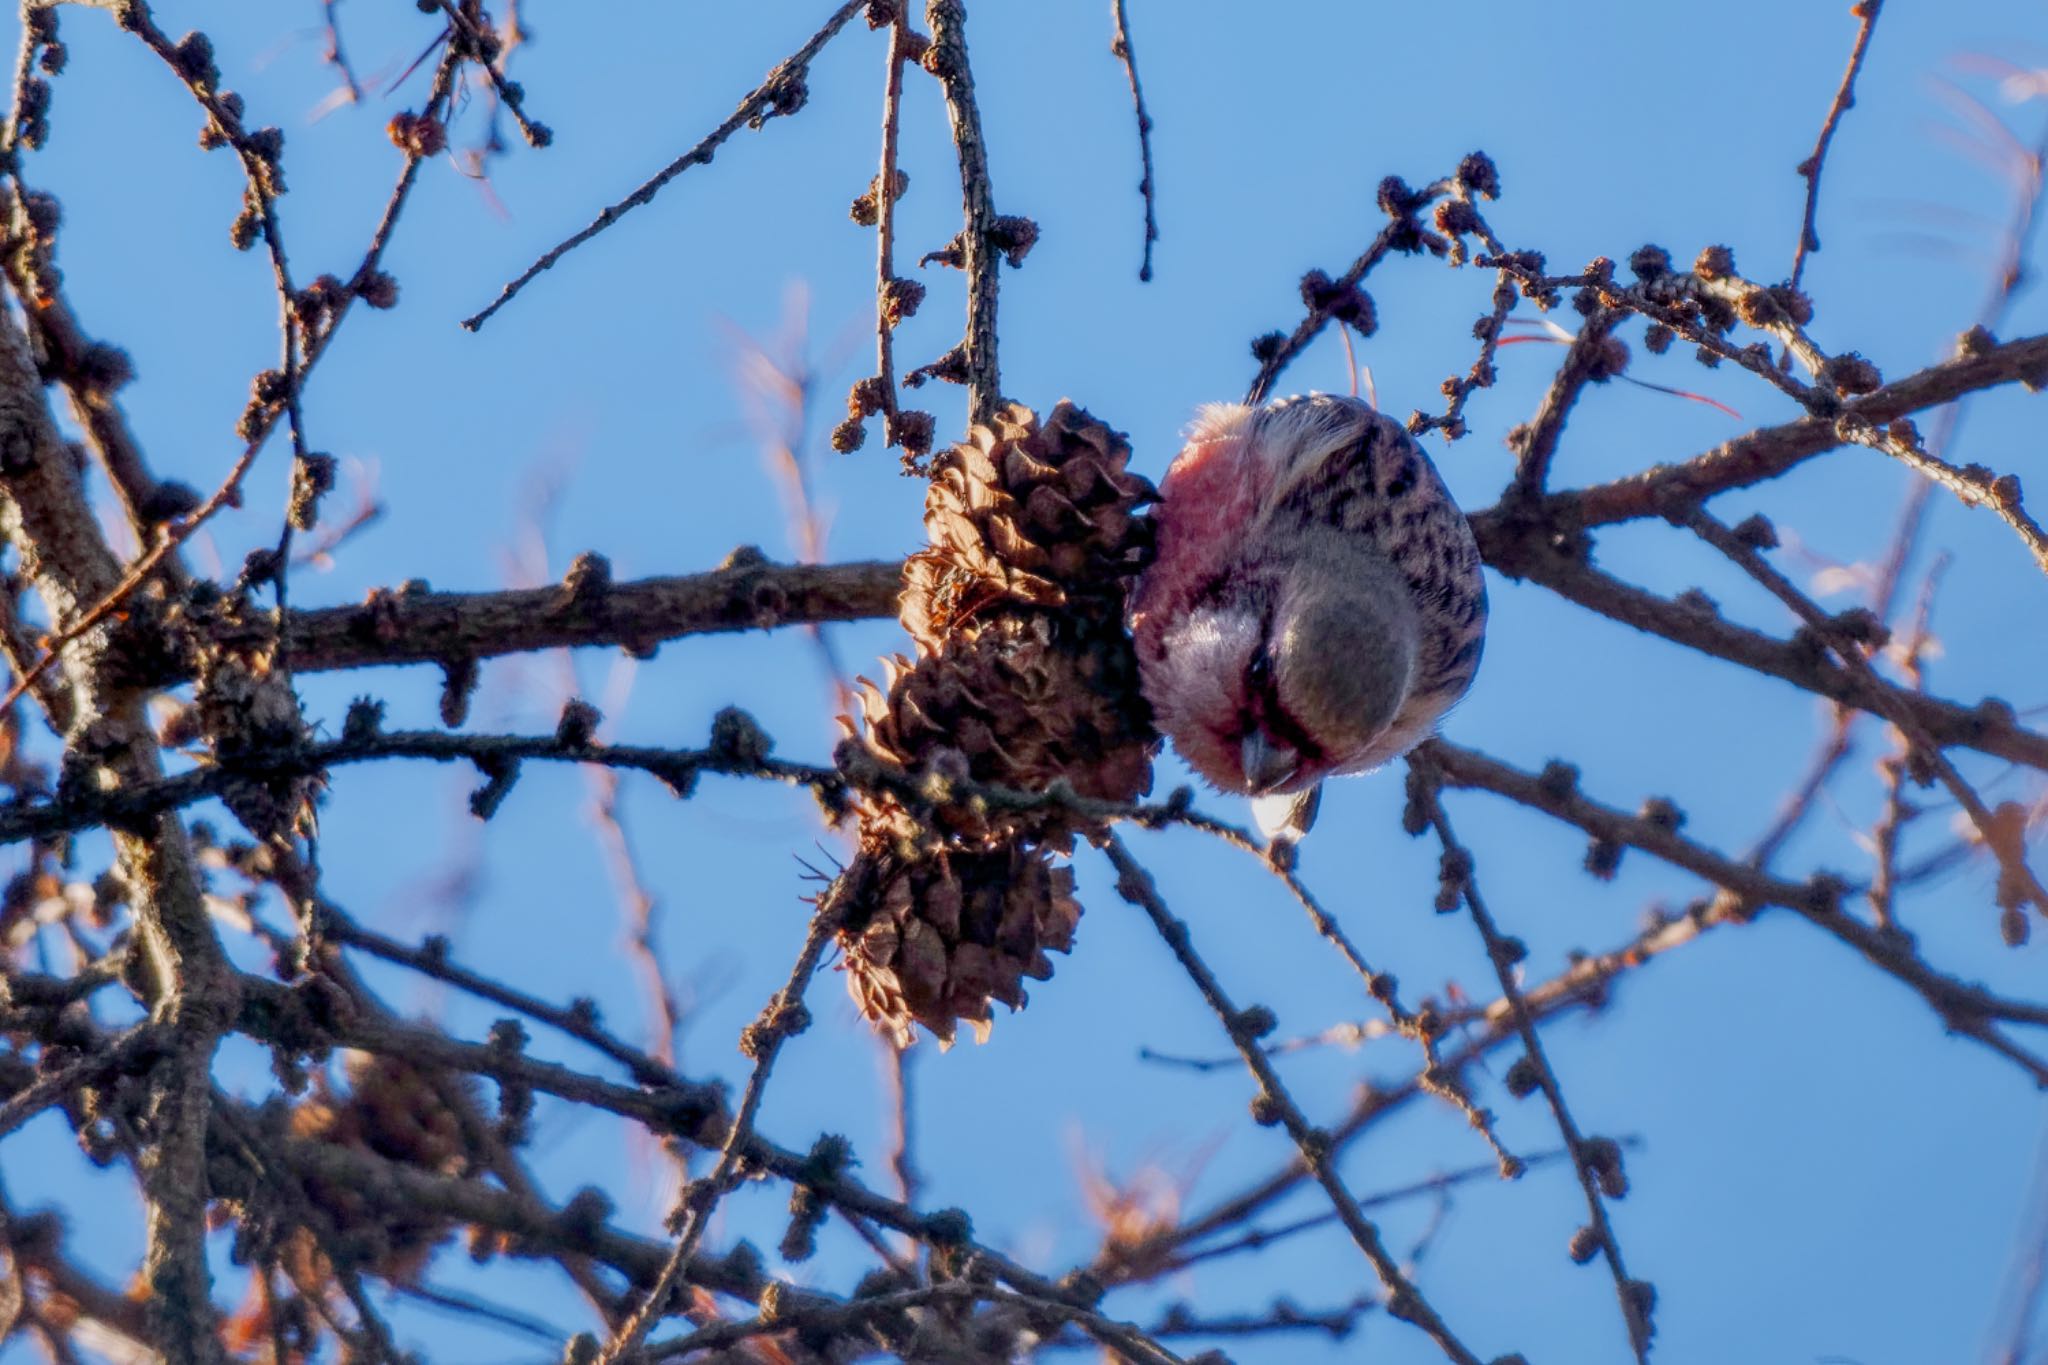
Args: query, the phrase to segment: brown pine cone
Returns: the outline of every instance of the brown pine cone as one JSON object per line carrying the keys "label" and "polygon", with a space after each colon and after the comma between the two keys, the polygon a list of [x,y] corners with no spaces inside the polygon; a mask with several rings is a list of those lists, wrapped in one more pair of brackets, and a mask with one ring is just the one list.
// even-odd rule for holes
{"label": "brown pine cone", "polygon": [[1081,909],[1073,897],[1073,870],[1053,863],[1047,850],[1014,845],[991,853],[945,853],[905,860],[885,851],[863,856],[856,869],[863,881],[853,888],[853,903],[863,912],[840,930],[851,989],[866,1016],[893,1034],[899,1046],[910,1043],[913,1023],[922,1023],[945,1046],[951,1045],[959,1019],[972,1023],[978,1040],[986,1039],[995,1000],[1017,1009],[1025,1004],[1022,979],[1046,980],[1053,974],[1047,951],[1068,952]]}
{"label": "brown pine cone", "polygon": [[1062,782],[1082,798],[1127,802],[1149,790],[1154,737],[1123,618],[1127,588],[1151,556],[1150,522],[1136,514],[1155,495],[1150,483],[1127,472],[1128,441],[1064,401],[1042,423],[1016,403],[936,459],[925,519],[930,545],[906,564],[901,619],[918,646],[918,658],[889,661],[881,687],[863,680],[861,742],[881,762],[933,783],[931,809],[871,792],[860,806],[861,852],[850,870],[850,912],[840,934],[851,991],[868,1017],[906,1043],[916,1022],[949,1045],[961,1018],[986,1035],[992,1002],[1023,1006],[1022,979],[1050,977],[1049,951],[1068,951],[1080,909],[1072,895],[1072,870],[1054,862],[1091,823],[1072,812],[1049,808],[1011,812],[947,798],[946,783],[963,782],[1037,792]]}
{"label": "brown pine cone", "polygon": [[[410,1062],[381,1055],[351,1054],[345,1067],[349,1089],[343,1094],[316,1080],[316,1093],[292,1111],[290,1125],[293,1136],[340,1144],[440,1175],[467,1175],[474,1162],[460,1119],[438,1087],[451,1083],[469,1084],[464,1078],[432,1074]],[[328,1216],[331,1232],[349,1255],[383,1278],[404,1282],[414,1278],[454,1227],[445,1217],[378,1205],[346,1185],[313,1176],[304,1184],[308,1200]],[[331,1273],[321,1243],[302,1229],[287,1245],[286,1266],[304,1291],[324,1283]]]}
{"label": "brown pine cone", "polygon": [[[1062,779],[1080,796],[1109,801],[1131,801],[1150,787],[1150,718],[1137,690],[1135,657],[1122,630],[1097,629],[1050,611],[997,614],[972,635],[955,635],[941,650],[914,663],[899,657],[885,668],[886,691],[867,683],[861,696],[868,745],[878,758],[908,771],[1037,792]],[[1028,831],[1042,838],[1067,825],[1059,812],[1009,813],[994,830],[981,816],[956,805],[943,811],[945,832],[980,844]]]}
{"label": "brown pine cone", "polygon": [[1151,553],[1150,521],[1135,514],[1158,496],[1149,481],[1128,472],[1129,444],[1120,435],[1063,399],[1040,426],[1029,409],[1015,403],[934,460],[925,516],[929,547],[906,563],[902,620],[923,651],[932,652],[952,633],[972,629],[994,604],[1062,605],[1075,612],[1112,620],[1121,617],[1126,582],[1141,569]]}

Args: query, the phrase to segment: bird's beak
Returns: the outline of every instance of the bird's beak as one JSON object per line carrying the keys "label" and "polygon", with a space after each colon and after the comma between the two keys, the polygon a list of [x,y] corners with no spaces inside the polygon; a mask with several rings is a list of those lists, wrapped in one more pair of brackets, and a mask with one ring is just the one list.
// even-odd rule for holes
{"label": "bird's beak", "polygon": [[1300,766],[1300,755],[1293,747],[1274,741],[1262,731],[1254,730],[1244,738],[1241,753],[1243,771],[1248,790],[1255,795],[1270,793],[1295,776]]}

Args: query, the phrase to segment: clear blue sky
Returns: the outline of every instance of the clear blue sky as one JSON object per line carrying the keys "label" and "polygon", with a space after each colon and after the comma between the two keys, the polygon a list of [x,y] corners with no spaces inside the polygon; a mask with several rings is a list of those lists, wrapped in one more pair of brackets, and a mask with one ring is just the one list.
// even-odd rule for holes
{"label": "clear blue sky", "polygon": [[[1103,2],[977,3],[970,28],[1000,210],[1036,218],[1043,240],[1002,289],[1004,389],[1042,408],[1068,395],[1133,435],[1140,469],[1158,476],[1195,404],[1242,395],[1249,337],[1294,322],[1301,271],[1342,268],[1372,231],[1380,176],[1427,180],[1483,147],[1502,170],[1495,228],[1565,268],[1656,240],[1682,258],[1718,241],[1759,280],[1788,273],[1808,152],[1855,31],[1846,4],[1400,6],[1132,0],[1132,23],[1157,130],[1158,277],[1140,285],[1136,140]],[[536,38],[514,65],[556,146],[493,160],[488,186],[432,164],[389,258],[403,306],[351,317],[305,400],[314,446],[374,466],[387,517],[293,590],[300,604],[343,603],[400,578],[486,590],[532,554],[534,486],[555,479],[546,573],[595,548],[625,577],[708,569],[739,543],[794,553],[736,374],[736,332],[772,340],[800,299],[820,380],[810,433],[833,558],[893,557],[917,546],[920,491],[879,448],[835,458],[822,443],[867,360],[873,237],[845,216],[874,166],[882,44],[856,23],[815,64],[808,110],[735,141],[536,284],[476,337],[455,327],[533,257],[695,140],[825,16],[828,4],[523,4]],[[1582,1124],[1642,1141],[1616,1224],[1633,1271],[1658,1285],[1659,1361],[1941,1365],[1979,1358],[2037,1154],[2042,1105],[2018,1070],[1945,1034],[1923,1004],[1796,920],[1716,932],[1627,980],[1604,1016],[1560,1022],[1547,1039]],[[1085,855],[1079,947],[986,1046],[919,1050],[918,1147],[930,1204],[967,1206],[982,1238],[1048,1270],[1086,1258],[1092,1238],[1076,1158],[1190,1174],[1197,1210],[1287,1159],[1285,1137],[1247,1122],[1248,1078],[1149,1066],[1140,1047],[1216,1056],[1226,1040],[1158,941]],[[65,205],[61,265],[85,325],[135,356],[126,407],[158,471],[211,489],[235,455],[231,426],[277,343],[266,265],[227,246],[240,180],[227,155],[199,153],[191,100],[104,12],[66,6],[51,146],[26,165]],[[2008,188],[1957,148],[1943,80],[1959,80],[2034,138],[2048,103],[2012,106],[1955,60],[1979,53],[2048,68],[2048,20],[2036,4],[1890,5],[1828,168],[1811,287],[1817,340],[1901,374],[1940,356],[1977,310]],[[1562,755],[1613,805],[1672,795],[1701,839],[1738,852],[1766,826],[1824,723],[1814,700],[1493,578],[1494,624],[1481,677],[1445,733],[1529,769]],[[451,933],[463,962],[554,997],[595,996],[620,1032],[641,1037],[641,1005],[580,773],[531,771],[494,823],[468,819],[466,774],[396,765],[338,772],[322,822],[327,893],[387,933]],[[681,1055],[691,1075],[744,1076],[733,1040],[784,976],[804,932],[799,861],[838,848],[802,794],[713,781],[688,805],[629,779],[625,811],[662,913],[668,972],[693,1001]],[[167,31],[203,21],[254,123],[285,128],[288,243],[301,276],[353,266],[397,165],[382,124],[423,97],[424,76],[381,94],[436,30],[409,5],[342,4],[350,55],[380,93],[313,121],[328,90],[313,2],[159,6]],[[1463,1187],[1418,1274],[1429,1297],[1483,1355],[1520,1349],[1537,1365],[1603,1365],[1627,1354],[1606,1274],[1563,1255],[1583,1208],[1567,1171]],[[1189,836],[1137,836],[1135,847],[1239,1001],[1272,1005],[1288,1036],[1375,1014],[1354,979],[1259,868]],[[1398,774],[1333,787],[1304,866],[1337,915],[1413,996],[1490,979],[1470,924],[1431,913],[1436,849],[1400,833]],[[668,645],[614,705],[615,655],[575,660],[621,740],[695,745],[720,705],[745,703],[791,756],[821,760],[835,739],[830,695],[808,641],[794,632]],[[1683,904],[1699,886],[1634,854],[1611,885],[1580,874],[1581,839],[1490,796],[1450,801],[1496,914],[1532,947],[1532,973],[1627,938],[1649,903]],[[2043,704],[2048,589],[2003,526],[1940,500],[1930,540],[1958,552],[1939,603],[1937,692]],[[1743,417],[1616,384],[1589,393],[1558,457],[1555,478],[1571,486],[1688,455],[1792,408],[1749,377],[1638,348],[1636,375],[1709,393]],[[819,1024],[785,1053],[762,1128],[790,1146],[842,1130],[877,1184],[887,1184],[881,1054],[830,973],[811,990]],[[1465,368],[1491,281],[1419,259],[1374,276],[1382,330],[1359,350],[1389,409],[1434,408],[1440,380]],[[1716,505],[1728,520],[1764,509],[1811,555],[1853,563],[1880,553],[1906,483],[1873,452],[1844,452]],[[1109,1306],[1141,1323],[1181,1296],[1207,1315],[1341,1304],[1370,1283],[1357,1249],[1328,1229]],[[138,1211],[47,1116],[0,1149],[11,1196],[70,1204],[80,1251],[113,1275],[135,1263]],[[658,1155],[544,1099],[534,1156],[552,1195],[600,1182],[630,1228],[655,1230],[668,1202]],[[1906,902],[1928,954],[1959,974],[2039,994],[2045,947],[1999,948],[1986,867],[1975,863]],[[1437,456],[1460,498],[1484,506],[1509,475],[1501,434],[1532,412],[1558,348],[1519,346],[1469,412],[1474,435]],[[903,267],[957,231],[957,186],[935,87],[913,73],[904,118]],[[1665,526],[1603,535],[1602,563],[1661,591],[1701,584],[1742,620],[1782,634],[1786,613]],[[1349,1153],[1343,1174],[1361,1194],[1487,1159],[1455,1113],[1419,1106]],[[1783,864],[1864,873],[1882,735],[1869,724],[1842,791]],[[2041,400],[2002,393],[1974,404],[1958,451],[2048,491]],[[1284,1073],[1314,1118],[1335,1118],[1358,1083],[1413,1073],[1403,1043],[1291,1059]],[[1418,1332],[1371,1317],[1351,1339],[1221,1343],[1242,1363],[1438,1359]],[[438,675],[419,669],[307,680],[308,711],[332,734],[351,695],[374,691],[399,725],[433,725]],[[562,699],[559,660],[490,663],[472,727],[544,729]],[[431,1276],[582,1328],[577,1301],[531,1267],[472,1268],[456,1249]],[[225,564],[274,536],[287,466],[280,445],[210,543]],[[543,1356],[528,1343],[402,1311],[404,1338],[457,1365]],[[919,364],[957,339],[959,279],[939,271],[897,354]],[[493,1014],[383,974],[393,1000],[478,1038]],[[781,1193],[734,1197],[714,1238],[776,1243]],[[1508,1144],[1527,1153],[1555,1144],[1548,1113],[1486,1084]],[[795,1277],[843,1292],[863,1252],[837,1227]],[[1347,387],[1334,338],[1296,365],[1283,389]],[[850,668],[901,646],[889,623],[831,632]],[[479,897],[458,911],[435,889],[480,858]],[[1404,1248],[1432,1216],[1420,1203],[1384,1215]],[[2008,333],[2048,327],[2048,307],[2027,293]],[[251,1095],[267,1073],[246,1045],[229,1062]],[[536,1052],[591,1065],[574,1047],[537,1030]],[[952,391],[935,396],[942,440],[962,419]],[[1972,766],[2004,796],[2038,785]]]}

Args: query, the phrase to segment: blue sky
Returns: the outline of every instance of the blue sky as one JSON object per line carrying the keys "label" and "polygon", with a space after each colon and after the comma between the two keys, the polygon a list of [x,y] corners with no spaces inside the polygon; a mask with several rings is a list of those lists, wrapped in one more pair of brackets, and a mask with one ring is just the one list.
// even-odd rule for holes
{"label": "blue sky", "polygon": [[[313,445],[373,469],[386,516],[293,590],[299,604],[337,604],[403,578],[488,590],[543,550],[550,578],[594,548],[624,577],[705,570],[743,542],[795,553],[739,377],[742,334],[771,344],[800,317],[818,376],[807,446],[835,560],[914,550],[921,492],[878,447],[833,457],[822,440],[868,361],[873,241],[845,212],[874,171],[883,44],[856,23],[813,66],[809,108],[736,140],[542,279],[474,337],[455,327],[525,264],[697,139],[825,16],[827,4],[638,4],[521,6],[535,36],[514,67],[555,146],[493,159],[487,187],[444,160],[428,167],[389,258],[402,307],[351,316],[305,399]],[[1132,435],[1141,471],[1159,475],[1195,405],[1243,393],[1251,336],[1294,323],[1301,271],[1341,268],[1378,226],[1373,187],[1387,173],[1423,182],[1483,147],[1505,184],[1492,225],[1566,269],[1655,240],[1682,259],[1722,242],[1754,279],[1789,272],[1808,152],[1855,31],[1845,4],[1426,6],[1131,0],[1136,43],[1154,119],[1161,234],[1153,283],[1140,285],[1136,137],[1104,3],[978,3],[969,23],[999,209],[1035,218],[1043,238],[1002,289],[1004,389],[1041,409],[1066,395]],[[1615,1221],[1633,1272],[1658,1284],[1659,1361],[1945,1365],[1981,1354],[2038,1151],[2041,1102],[2017,1069],[1944,1032],[1923,1004],[1802,923],[1771,915],[1709,936],[1626,980],[1602,1016],[1562,1020],[1545,1035],[1581,1124],[1641,1141]],[[1286,1160],[1285,1137],[1247,1122],[1248,1078],[1148,1065],[1139,1048],[1218,1056],[1227,1041],[1155,936],[1084,854],[1079,946],[987,1044],[917,1056],[918,1144],[930,1204],[968,1207],[981,1238],[1049,1270],[1087,1257],[1092,1233],[1076,1161],[1195,1174],[1185,1204],[1198,1210]],[[227,247],[240,181],[228,157],[196,150],[197,111],[160,65],[98,11],[66,7],[51,142],[25,172],[64,203],[60,264],[84,324],[136,358],[125,406],[159,473],[211,489],[234,458],[233,422],[277,343],[267,267]],[[1970,55],[2048,68],[2048,22],[2035,4],[1888,7],[1825,177],[1813,335],[1899,375],[1941,356],[1977,312],[2010,189],[1957,146],[1953,81],[2036,138],[2048,104],[2007,105]],[[1495,578],[1487,663],[1445,734],[1527,769],[1566,756],[1611,805],[1671,795],[1701,840],[1737,852],[1761,833],[1825,723],[1814,700]],[[327,893],[389,934],[449,933],[463,962],[556,998],[592,995],[623,1034],[642,1036],[642,1008],[581,773],[532,771],[489,826],[465,814],[466,775],[394,764],[337,772],[322,823]],[[711,780],[690,804],[628,779],[624,810],[662,914],[667,971],[692,1002],[681,1058],[691,1075],[744,1077],[733,1039],[782,979],[804,933],[800,860],[839,850],[803,794]],[[382,93],[436,31],[412,6],[341,5],[350,54],[376,93],[328,114],[315,3],[161,4],[166,31],[203,21],[252,121],[286,130],[286,239],[301,276],[354,265],[397,165],[382,124],[423,97],[424,74]],[[1563,1254],[1583,1211],[1568,1171],[1547,1166],[1516,1183],[1463,1186],[1417,1273],[1430,1299],[1483,1355],[1519,1350],[1541,1365],[1626,1359],[1610,1283]],[[1273,1006],[1286,1036],[1374,1015],[1357,982],[1258,867],[1190,835],[1137,835],[1133,846],[1238,1000]],[[1400,833],[1398,774],[1334,786],[1303,866],[1336,915],[1413,996],[1491,979],[1471,925],[1431,914],[1436,849]],[[694,746],[721,705],[745,704],[793,758],[829,754],[834,703],[809,641],[793,632],[678,642],[622,678],[615,654],[573,663],[619,739]],[[1449,798],[1494,910],[1546,976],[1573,950],[1623,942],[1650,903],[1684,904],[1699,885],[1634,854],[1608,885],[1580,874],[1581,838],[1491,796]],[[1928,545],[1954,551],[1937,610],[1936,692],[2043,704],[2048,587],[1997,520],[1937,499]],[[1794,410],[1749,376],[1642,353],[1632,374],[1711,395],[1742,416],[1612,383],[1581,402],[1553,475],[1572,486],[1681,458]],[[846,1132],[872,1181],[886,1185],[887,1100],[879,1052],[831,973],[811,990],[819,1024],[784,1054],[761,1124],[786,1145]],[[1798,578],[1880,554],[1907,482],[1872,451],[1845,451],[1714,505],[1725,521],[1767,510]],[[1466,368],[1491,279],[1398,259],[1371,279],[1382,328],[1358,350],[1389,410],[1437,407],[1439,381]],[[1109,1305],[1141,1323],[1179,1296],[1207,1315],[1341,1304],[1370,1284],[1357,1249],[1328,1229]],[[46,1117],[0,1148],[11,1197],[68,1203],[80,1255],[119,1276],[140,1246],[136,1208]],[[535,1159],[551,1194],[603,1183],[631,1228],[654,1230],[668,1202],[657,1158],[610,1125],[542,1103]],[[1958,975],[2038,994],[2044,946],[1999,947],[1986,867],[1975,862],[1905,902],[1927,954]],[[1560,350],[1531,344],[1502,353],[1500,385],[1472,400],[1470,438],[1430,450],[1467,507],[1489,504],[1511,470],[1501,435],[1532,412]],[[957,231],[958,190],[936,86],[913,72],[904,109],[900,269]],[[1737,619],[1784,634],[1784,609],[1660,522],[1603,534],[1601,564],[1660,592],[1702,585]],[[1348,1153],[1343,1174],[1362,1195],[1487,1158],[1455,1112],[1417,1106]],[[1871,723],[1841,789],[1781,864],[1864,875],[1883,737]],[[1385,1042],[1292,1057],[1283,1073],[1313,1117],[1333,1119],[1359,1083],[1413,1074],[1412,1050]],[[2041,399],[1977,399],[1956,452],[2044,487]],[[433,725],[439,676],[418,668],[305,680],[308,713],[332,734],[353,694],[385,698],[395,725]],[[563,695],[561,660],[490,663],[472,728],[549,728]],[[1438,1359],[1419,1333],[1370,1316],[1351,1339],[1222,1343],[1239,1362]],[[229,563],[275,535],[287,464],[280,444],[251,476],[248,511],[218,522],[192,561]],[[532,1268],[471,1269],[457,1250],[432,1275],[580,1329],[579,1304]],[[401,1335],[451,1363],[537,1357],[530,1344],[405,1310]],[[930,360],[958,338],[959,279],[933,270],[924,310],[899,333],[899,365]],[[494,1014],[379,972],[392,1002],[479,1038]],[[737,1195],[714,1236],[775,1244],[782,1194]],[[1510,1147],[1553,1146],[1549,1114],[1485,1084]],[[1349,386],[1342,350],[1327,337],[1283,379],[1282,391]],[[861,1250],[838,1228],[796,1278],[846,1290]],[[831,631],[851,670],[901,645],[890,622]],[[1425,1202],[1385,1212],[1393,1245],[1412,1243],[1433,1213]],[[957,393],[924,391],[943,438],[963,421]],[[2027,292],[2005,333],[2048,327],[2048,308]],[[474,867],[479,896],[457,909],[435,887]],[[254,1095],[267,1072],[246,1046],[227,1073]],[[2028,780],[1965,764],[2002,795],[2031,795]],[[570,1044],[537,1031],[536,1052],[595,1066]],[[1946,809],[1922,822],[1921,849],[1947,837]]]}

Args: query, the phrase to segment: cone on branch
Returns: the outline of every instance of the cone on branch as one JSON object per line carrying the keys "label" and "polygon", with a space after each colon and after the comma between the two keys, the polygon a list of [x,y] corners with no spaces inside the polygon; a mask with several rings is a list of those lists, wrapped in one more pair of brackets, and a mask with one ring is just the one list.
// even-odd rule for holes
{"label": "cone on branch", "polygon": [[1055,863],[1049,849],[1019,843],[989,852],[941,851],[904,858],[883,850],[861,855],[855,870],[864,876],[852,894],[865,912],[859,930],[841,934],[850,988],[866,1016],[894,1032],[900,1045],[909,1042],[911,1022],[923,1023],[945,1045],[952,1041],[958,1020],[971,1023],[979,1040],[986,1038],[995,1001],[1019,1009],[1026,1002],[1022,979],[1047,980],[1053,973],[1048,951],[1068,952],[1080,914],[1070,867]]}
{"label": "cone on branch", "polygon": [[860,742],[875,759],[925,780],[929,806],[871,794],[860,805],[860,853],[852,869],[852,910],[840,934],[850,989],[868,1017],[906,1043],[919,1023],[948,1045],[963,1018],[985,1037],[993,1002],[1022,1007],[1022,979],[1050,977],[1049,951],[1068,951],[1079,914],[1071,870],[1055,860],[1090,823],[1056,804],[1014,812],[951,798],[957,782],[1039,792],[1061,783],[1082,798],[1127,802],[1149,790],[1155,739],[1123,618],[1127,588],[1151,554],[1151,524],[1139,512],[1157,496],[1149,482],[1128,472],[1129,442],[1064,400],[1043,421],[1016,403],[935,459],[925,516],[929,546],[906,562],[900,615],[918,656],[887,661],[881,685],[862,679]]}
{"label": "cone on branch", "polygon": [[[347,1090],[337,1090],[316,1074],[316,1091],[292,1111],[288,1128],[293,1137],[337,1144],[437,1175],[467,1176],[480,1164],[458,1115],[440,1089],[449,1084],[469,1085],[468,1080],[389,1055],[352,1053],[346,1063]],[[354,1265],[400,1284],[415,1280],[455,1227],[444,1215],[390,1206],[342,1182],[309,1175],[303,1183],[307,1200],[327,1221],[321,1237],[304,1228],[293,1233],[283,1249],[283,1263],[303,1292],[316,1292],[331,1281],[330,1252],[346,1254]]]}
{"label": "cone on branch", "polygon": [[1075,616],[1120,623],[1127,583],[1143,566],[1151,551],[1151,525],[1135,513],[1158,497],[1150,482],[1127,471],[1128,441],[1080,409],[1063,400],[1041,425],[1027,407],[1013,403],[934,460],[925,516],[929,546],[907,561],[900,618],[924,654],[937,653],[952,635],[988,623],[987,608],[1001,603],[1069,608]]}
{"label": "cone on branch", "polygon": [[[1106,801],[1127,801],[1150,787],[1149,720],[1138,694],[1134,657],[1122,636],[1046,610],[1001,612],[984,628],[960,635],[944,650],[913,662],[900,656],[884,663],[884,687],[864,686],[860,697],[870,752],[899,768],[937,777],[1039,792],[1062,780],[1079,796]],[[941,806],[935,820],[941,832],[977,845],[1002,842],[1022,832],[1067,849],[1075,818],[1059,810],[1008,814],[996,827],[967,805]],[[898,821],[900,835],[914,839],[918,825],[908,818]]]}

